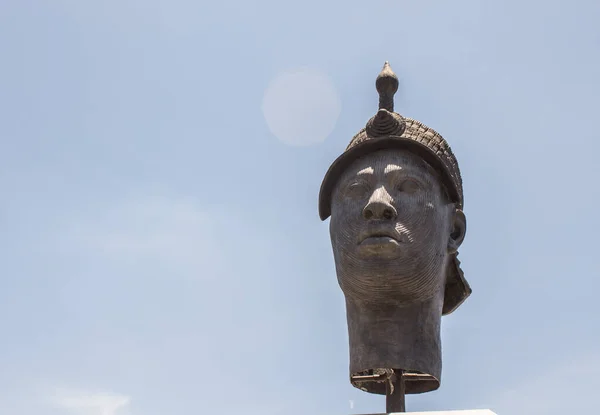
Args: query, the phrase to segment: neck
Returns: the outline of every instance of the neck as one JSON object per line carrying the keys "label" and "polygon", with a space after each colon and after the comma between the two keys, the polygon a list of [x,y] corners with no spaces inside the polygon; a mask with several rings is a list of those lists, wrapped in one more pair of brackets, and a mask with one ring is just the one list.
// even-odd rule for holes
{"label": "neck", "polygon": [[[441,349],[440,328],[443,300],[443,292],[432,299],[409,305],[365,303],[346,297],[346,302],[350,349],[350,369],[351,375],[363,374],[372,369],[399,369],[422,374],[417,381],[407,383],[407,393],[418,393],[438,389],[441,372]],[[371,392],[378,393],[379,386],[370,390],[368,385],[360,385]]]}

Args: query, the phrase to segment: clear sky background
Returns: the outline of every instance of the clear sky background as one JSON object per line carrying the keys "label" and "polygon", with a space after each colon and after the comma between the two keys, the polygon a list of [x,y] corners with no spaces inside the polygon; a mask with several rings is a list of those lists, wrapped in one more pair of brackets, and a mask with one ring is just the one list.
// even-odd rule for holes
{"label": "clear sky background", "polygon": [[401,79],[395,109],[440,131],[453,147],[463,172],[468,233],[459,256],[474,293],[466,303],[443,321],[444,367],[441,390],[406,399],[410,411],[491,408],[500,415],[552,415],[597,412],[600,363],[598,232],[599,189],[600,4],[596,1],[303,1],[7,0],[0,1],[0,415],[169,415],[173,414],[334,415],[382,412],[385,399],[353,389],[348,382],[348,353],[344,304],[335,276],[327,225],[317,215],[317,192],[327,167],[378,108],[374,80],[387,59]]}

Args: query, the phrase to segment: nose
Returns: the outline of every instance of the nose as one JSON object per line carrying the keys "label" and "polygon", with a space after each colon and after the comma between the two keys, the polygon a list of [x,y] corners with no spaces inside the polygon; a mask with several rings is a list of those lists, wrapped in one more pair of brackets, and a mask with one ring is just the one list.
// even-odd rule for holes
{"label": "nose", "polygon": [[362,213],[364,218],[368,220],[394,220],[397,216],[397,212],[395,208],[392,204],[392,197],[387,193],[383,187],[376,190],[375,191],[364,208]]}

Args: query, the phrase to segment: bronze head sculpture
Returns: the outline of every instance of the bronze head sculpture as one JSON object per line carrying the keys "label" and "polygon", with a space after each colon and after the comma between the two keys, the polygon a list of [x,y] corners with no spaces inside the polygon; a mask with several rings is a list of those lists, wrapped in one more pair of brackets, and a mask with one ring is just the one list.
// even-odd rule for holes
{"label": "bronze head sculpture", "polygon": [[358,378],[388,371],[400,371],[407,374],[405,386],[405,393],[420,393],[435,390],[440,386],[441,366],[440,324],[442,315],[450,314],[470,295],[471,290],[463,275],[457,256],[466,231],[466,220],[463,211],[463,196],[462,181],[457,161],[448,144],[437,132],[416,121],[394,112],[393,97],[398,88],[398,80],[387,62],[375,82],[379,96],[379,111],[351,141],[345,152],[333,162],[322,183],[319,198],[319,211],[322,221],[331,216],[330,233],[338,280],[345,297],[350,348],[350,376],[353,385],[371,393],[386,394],[386,385],[378,382],[357,382]]}

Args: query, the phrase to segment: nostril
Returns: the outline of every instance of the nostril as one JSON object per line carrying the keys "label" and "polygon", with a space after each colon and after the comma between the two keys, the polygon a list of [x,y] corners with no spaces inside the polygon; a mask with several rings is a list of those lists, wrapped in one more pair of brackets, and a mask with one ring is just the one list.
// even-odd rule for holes
{"label": "nostril", "polygon": [[383,218],[387,220],[391,220],[393,217],[394,216],[392,211],[389,209],[385,209],[383,213]]}
{"label": "nostril", "polygon": [[371,219],[373,216],[373,212],[369,209],[365,209],[364,212],[364,217],[367,219]]}

